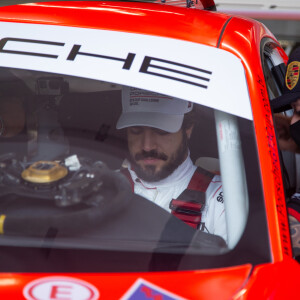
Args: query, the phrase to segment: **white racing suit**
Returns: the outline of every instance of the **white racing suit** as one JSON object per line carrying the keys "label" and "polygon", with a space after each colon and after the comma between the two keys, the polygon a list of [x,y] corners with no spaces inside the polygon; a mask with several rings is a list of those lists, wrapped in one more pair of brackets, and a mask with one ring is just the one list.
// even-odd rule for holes
{"label": "white racing suit", "polygon": [[[212,234],[220,236],[227,242],[225,214],[224,202],[223,198],[221,177],[204,170],[193,165],[192,161],[188,155],[186,160],[170,175],[166,178],[160,181],[151,183],[141,180],[131,168],[130,164],[126,159],[122,167],[127,167],[122,171],[129,179],[132,185],[134,193],[139,195],[155,203],[193,227]],[[180,213],[182,207],[190,210],[195,204],[195,196],[201,202],[200,206],[196,205],[195,209],[199,211],[200,207],[200,217],[193,214],[185,213]]]}

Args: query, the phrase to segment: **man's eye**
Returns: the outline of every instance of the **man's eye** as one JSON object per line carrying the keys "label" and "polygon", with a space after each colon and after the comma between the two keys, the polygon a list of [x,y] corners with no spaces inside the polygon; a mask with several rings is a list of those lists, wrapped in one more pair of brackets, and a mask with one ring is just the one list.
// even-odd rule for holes
{"label": "man's eye", "polygon": [[137,135],[142,133],[143,129],[140,127],[130,127],[129,130],[130,133],[133,134]]}
{"label": "man's eye", "polygon": [[161,130],[161,129],[154,128],[153,131],[156,131],[154,132],[160,135],[165,135],[169,134],[169,132]]}

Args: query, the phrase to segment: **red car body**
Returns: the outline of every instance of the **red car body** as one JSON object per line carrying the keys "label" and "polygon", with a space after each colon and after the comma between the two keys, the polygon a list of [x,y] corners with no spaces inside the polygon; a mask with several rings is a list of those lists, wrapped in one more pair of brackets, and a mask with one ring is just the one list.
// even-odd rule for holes
{"label": "red car body", "polygon": [[[294,299],[298,293],[298,276],[300,268],[292,253],[284,189],[281,173],[281,168],[276,137],[263,66],[263,46],[266,42],[271,43],[286,64],[288,58],[271,32],[260,23],[250,19],[216,12],[197,9],[176,7],[165,4],[129,2],[73,1],[47,2],[31,4],[4,6],[0,8],[0,22],[46,25],[58,27],[71,27],[122,32],[180,40],[221,49],[232,54],[240,60],[244,68],[253,115],[255,134],[260,167],[263,195],[267,224],[270,254],[270,262],[255,265],[248,263],[222,268],[185,270],[177,271],[135,272],[74,272],[6,272],[0,273],[0,294],[3,299],[93,299],[236,299]],[[141,298],[134,298],[134,287],[138,279],[146,285],[141,290]],[[81,298],[73,290],[82,284],[90,292]],[[44,292],[37,291],[35,287],[45,285]]]}

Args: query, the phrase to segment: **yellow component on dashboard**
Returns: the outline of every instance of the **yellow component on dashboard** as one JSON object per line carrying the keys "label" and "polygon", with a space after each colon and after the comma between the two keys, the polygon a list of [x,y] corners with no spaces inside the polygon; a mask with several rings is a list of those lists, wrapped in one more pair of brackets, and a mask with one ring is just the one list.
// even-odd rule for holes
{"label": "yellow component on dashboard", "polygon": [[67,168],[54,161],[40,161],[33,163],[30,167],[23,171],[21,175],[23,179],[29,182],[36,183],[49,183],[60,180],[61,179],[65,177],[68,173],[68,172]]}
{"label": "yellow component on dashboard", "polygon": [[4,222],[6,218],[6,217],[7,216],[2,214],[0,217],[0,234],[4,234]]}

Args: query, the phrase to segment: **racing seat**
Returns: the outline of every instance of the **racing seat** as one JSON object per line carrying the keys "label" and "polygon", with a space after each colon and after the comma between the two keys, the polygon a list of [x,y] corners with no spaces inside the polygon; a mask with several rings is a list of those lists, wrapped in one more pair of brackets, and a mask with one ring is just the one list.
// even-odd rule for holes
{"label": "racing seat", "polygon": [[219,159],[212,157],[200,157],[196,160],[195,165],[198,167],[200,167],[212,173],[216,174],[220,174],[220,170]]}

